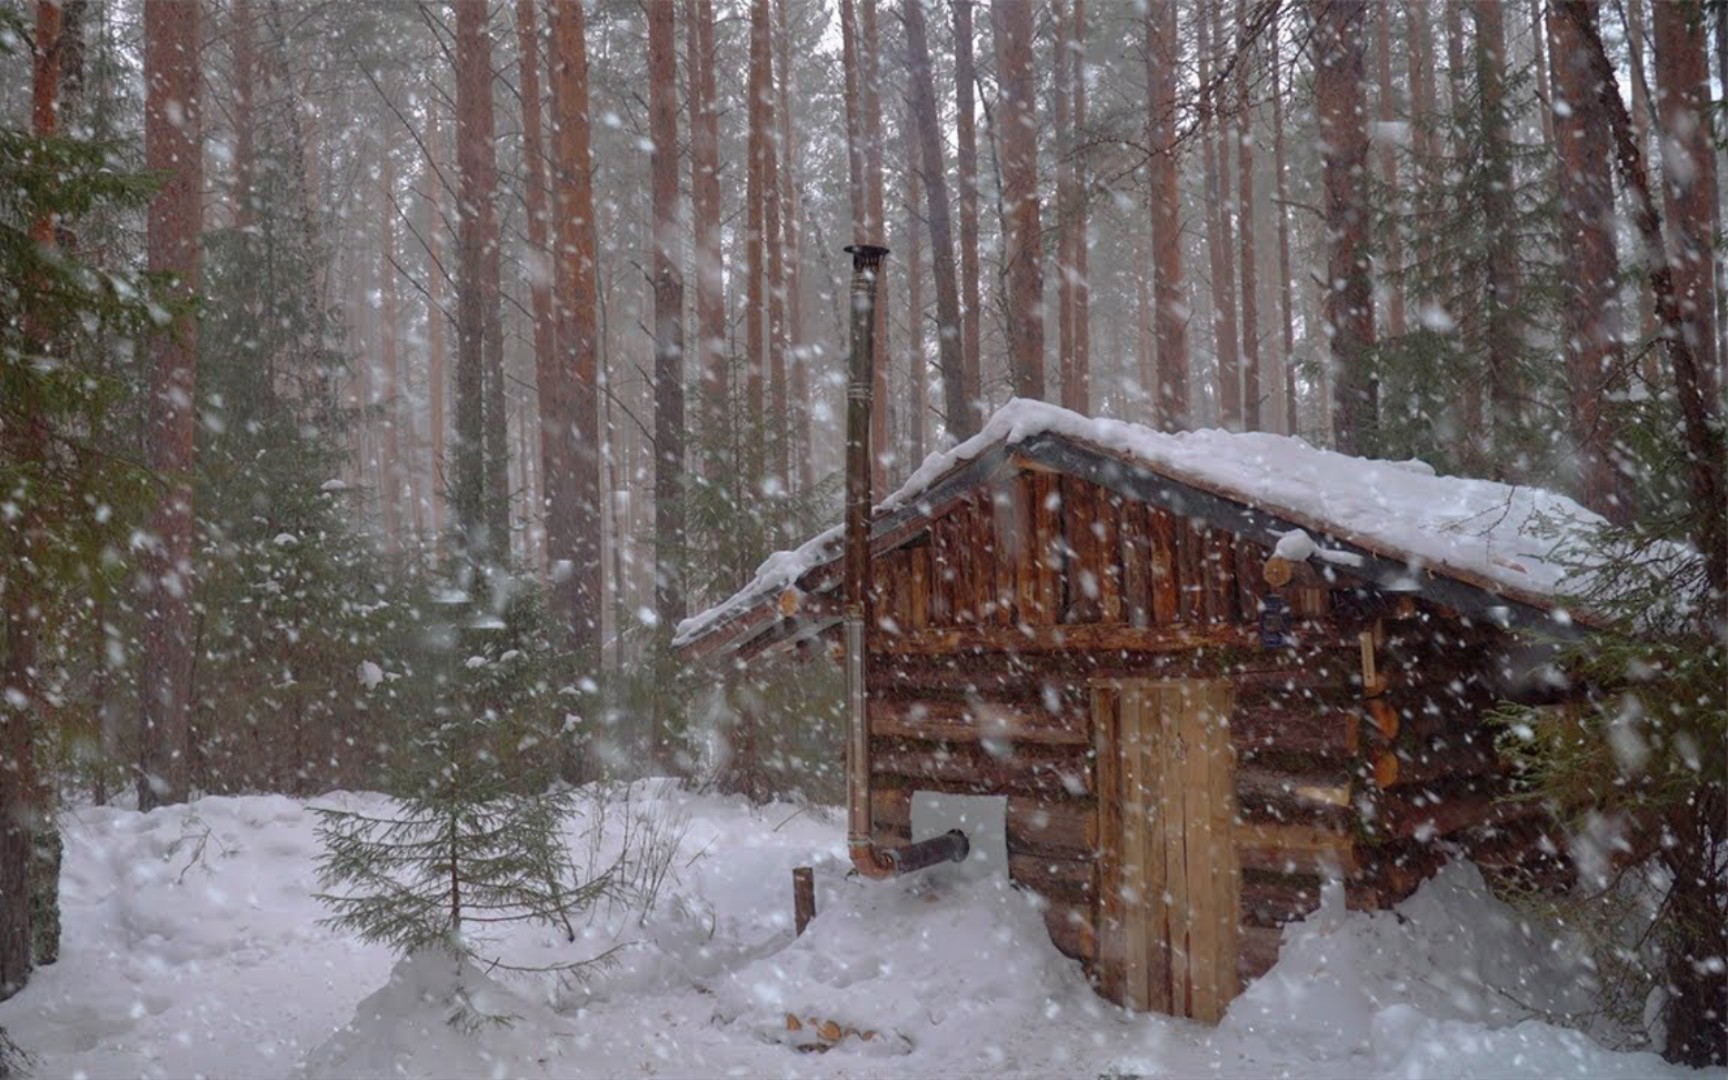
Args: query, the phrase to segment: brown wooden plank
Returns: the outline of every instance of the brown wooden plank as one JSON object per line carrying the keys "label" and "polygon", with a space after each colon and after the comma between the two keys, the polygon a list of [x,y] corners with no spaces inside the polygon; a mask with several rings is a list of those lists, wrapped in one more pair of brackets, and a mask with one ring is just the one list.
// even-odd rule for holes
{"label": "brown wooden plank", "polygon": [[1098,973],[1100,992],[1109,1000],[1125,1005],[1125,935],[1126,902],[1123,893],[1122,868],[1123,821],[1121,776],[1122,760],[1116,688],[1102,685],[1093,688],[1091,698],[1095,747],[1095,785],[1098,795],[1099,860],[1098,933],[1099,940]]}
{"label": "brown wooden plank", "polygon": [[1035,502],[1035,549],[1037,553],[1036,609],[1027,620],[1039,626],[1059,622],[1063,561],[1061,551],[1060,506],[1061,492],[1055,476],[1041,472],[1033,474],[1033,495]]}
{"label": "brown wooden plank", "polygon": [[1160,777],[1158,813],[1164,847],[1166,873],[1165,892],[1168,900],[1165,912],[1168,928],[1170,1012],[1187,1016],[1191,1001],[1190,981],[1192,908],[1186,846],[1188,823],[1181,778],[1185,771],[1177,704],[1172,702],[1168,685],[1156,685],[1147,691],[1157,696],[1160,763],[1157,772]]}
{"label": "brown wooden plank", "polygon": [[989,489],[985,495],[992,534],[992,562],[994,577],[992,592],[994,620],[998,625],[1013,625],[1016,621],[1016,601],[1018,593],[1015,579],[1019,527],[1015,517],[1012,476]]}
{"label": "brown wooden plank", "polygon": [[1242,869],[1335,876],[1348,876],[1358,870],[1355,838],[1346,832],[1305,824],[1237,823],[1233,831],[1238,861]]}
{"label": "brown wooden plank", "polygon": [[1053,626],[979,626],[932,627],[871,641],[872,650],[892,654],[940,654],[994,652],[1018,654],[1041,652],[1080,654],[1099,652],[1185,652],[1209,648],[1257,648],[1258,630],[1242,623],[1205,626],[1182,624],[1141,628],[1120,624],[1090,624]]}
{"label": "brown wooden plank", "polygon": [[911,801],[913,788],[878,786],[872,786],[870,794],[872,820],[875,825],[910,828],[911,816]]}
{"label": "brown wooden plank", "polygon": [[1015,618],[1021,622],[1035,625],[1039,620],[1038,575],[1038,521],[1035,509],[1035,473],[1022,472],[1013,476],[1011,489],[1016,525],[1013,552],[1015,596]]}
{"label": "brown wooden plank", "polygon": [[1066,899],[1090,903],[1097,890],[1097,864],[1092,860],[1080,860],[1011,853],[1008,858],[1010,878],[1047,897],[1054,899]]}
{"label": "brown wooden plank", "polygon": [[1179,600],[1177,618],[1182,623],[1196,623],[1202,621],[1204,612],[1200,591],[1202,587],[1199,553],[1195,549],[1197,541],[1191,522],[1184,518],[1176,518],[1173,528],[1173,553]]}
{"label": "brown wooden plank", "polygon": [[1070,753],[1036,755],[1031,749],[1022,750],[1009,759],[999,759],[964,744],[948,744],[940,753],[911,743],[887,744],[873,742],[871,750],[872,773],[903,777],[915,786],[934,786],[935,781],[949,785],[950,790],[982,794],[1001,794],[1010,790],[1070,797],[1091,796],[1092,773],[1083,757]]}
{"label": "brown wooden plank", "polygon": [[993,742],[1061,746],[1087,746],[1092,740],[1086,716],[1080,710],[1051,712],[1038,703],[874,698],[866,704],[873,736],[945,742]]}
{"label": "brown wooden plank", "polygon": [[1269,590],[1260,570],[1267,557],[1266,549],[1251,541],[1238,536],[1235,543],[1236,573],[1239,606],[1242,618],[1247,621],[1257,621],[1261,597]]}
{"label": "brown wooden plank", "polygon": [[1163,509],[1147,506],[1150,537],[1151,577],[1153,624],[1161,626],[1171,625],[1180,619],[1181,609],[1178,557],[1177,522],[1173,515]]}
{"label": "brown wooden plank", "polygon": [[1157,778],[1148,775],[1144,701],[1141,694],[1131,689],[1118,695],[1122,818],[1121,861],[1121,887],[1126,908],[1123,942],[1124,952],[1124,1004],[1131,1009],[1144,1010],[1155,1007],[1152,954],[1157,947],[1156,932],[1150,913],[1156,877],[1151,866],[1151,855],[1148,797]]}
{"label": "brown wooden plank", "polygon": [[1229,682],[1215,681],[1208,684],[1208,712],[1197,718],[1207,745],[1209,821],[1208,840],[1210,867],[1215,879],[1215,905],[1210,915],[1217,944],[1211,978],[1216,987],[1217,1007],[1211,1021],[1221,1020],[1225,1010],[1239,992],[1237,932],[1240,920],[1240,868],[1234,831],[1237,814],[1234,796],[1235,778],[1235,754],[1231,739],[1229,721],[1233,711],[1233,690]]}
{"label": "brown wooden plank", "polygon": [[1061,501],[1061,516],[1060,549],[1063,559],[1063,592],[1060,622],[1067,624],[1082,624],[1096,622],[1095,585],[1089,575],[1093,564],[1091,524],[1093,510],[1090,486],[1078,478],[1064,475],[1057,478]]}
{"label": "brown wooden plank", "polygon": [[1090,905],[1054,901],[1048,903],[1042,915],[1053,943],[1063,954],[1085,961],[1095,961],[1099,955],[1099,941]]}
{"label": "brown wooden plank", "polygon": [[1101,806],[1091,801],[1011,795],[1007,798],[1006,825],[1010,850],[1033,854],[1078,853],[1064,857],[1099,857],[1100,845],[1099,827]]}
{"label": "brown wooden plank", "polygon": [[1239,948],[1237,969],[1240,980],[1244,985],[1262,976],[1274,966],[1280,953],[1282,941],[1282,931],[1272,928],[1238,925]]}
{"label": "brown wooden plank", "polygon": [[1098,593],[1098,618],[1102,623],[1115,624],[1124,622],[1121,576],[1122,571],[1118,532],[1118,521],[1122,499],[1102,486],[1094,486],[1095,501],[1093,557],[1092,567],[1097,579]]}
{"label": "brown wooden plank", "polygon": [[1122,503],[1118,516],[1119,547],[1122,570],[1122,593],[1125,622],[1140,629],[1153,623],[1151,538],[1146,508],[1133,500]]}
{"label": "brown wooden plank", "polygon": [[921,631],[929,626],[929,605],[931,566],[931,548],[926,545],[907,549],[910,555],[910,578],[907,589],[910,601],[908,627],[911,632]]}
{"label": "brown wooden plank", "polygon": [[[1166,696],[1175,712],[1184,821],[1183,837],[1187,880],[1190,1003],[1187,1015],[1210,1023],[1216,1022],[1219,1012],[1216,912],[1227,899],[1219,893],[1221,883],[1213,837],[1211,765],[1212,747],[1205,730],[1208,704],[1202,687],[1194,686],[1191,693],[1173,692]],[[1216,611],[1215,603],[1208,601],[1209,617]]]}
{"label": "brown wooden plank", "polygon": [[932,522],[930,529],[929,611],[928,626],[946,626],[951,624],[952,600],[952,556],[949,548],[947,518],[941,518]]}

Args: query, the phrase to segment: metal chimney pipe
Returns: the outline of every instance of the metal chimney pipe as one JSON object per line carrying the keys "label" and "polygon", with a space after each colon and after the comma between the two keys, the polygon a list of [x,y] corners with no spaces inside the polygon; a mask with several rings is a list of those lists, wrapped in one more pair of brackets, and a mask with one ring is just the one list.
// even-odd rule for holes
{"label": "metal chimney pipe", "polygon": [[963,861],[969,853],[969,840],[958,830],[898,849],[880,850],[873,844],[869,768],[869,739],[866,705],[866,629],[870,615],[869,576],[869,515],[872,506],[870,424],[872,406],[877,284],[887,247],[860,244],[844,249],[854,257],[851,295],[843,571],[844,630],[846,654],[847,711],[848,849],[853,866],[865,878],[882,879],[949,861]]}

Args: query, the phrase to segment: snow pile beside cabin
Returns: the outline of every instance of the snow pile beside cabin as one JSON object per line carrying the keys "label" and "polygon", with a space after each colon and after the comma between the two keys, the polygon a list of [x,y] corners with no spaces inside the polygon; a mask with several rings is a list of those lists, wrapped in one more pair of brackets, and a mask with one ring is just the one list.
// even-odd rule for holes
{"label": "snow pile beside cabin", "polygon": [[[1576,544],[1605,521],[1568,497],[1539,488],[1441,475],[1424,462],[1368,460],[1316,448],[1296,436],[1206,430],[1169,434],[1124,421],[1087,417],[1045,402],[1016,398],[994,414],[978,434],[951,449],[930,455],[899,489],[876,505],[875,517],[912,505],[944,475],[997,446],[1013,446],[1042,435],[1061,436],[1120,456],[1173,480],[1209,490],[1423,570],[1472,577],[1517,593],[1553,599],[1578,588],[1556,552],[1566,543]],[[765,560],[748,586],[724,602],[681,623],[673,645],[681,646],[728,622],[840,554],[842,530],[834,526],[794,550],[775,553]]]}

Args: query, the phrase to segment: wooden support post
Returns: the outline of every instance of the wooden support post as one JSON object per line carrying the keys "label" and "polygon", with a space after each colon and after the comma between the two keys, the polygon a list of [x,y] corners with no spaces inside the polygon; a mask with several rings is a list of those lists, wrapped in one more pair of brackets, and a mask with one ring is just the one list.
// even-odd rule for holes
{"label": "wooden support post", "polygon": [[797,867],[792,870],[795,925],[796,936],[801,936],[816,913],[813,872],[812,867]]}

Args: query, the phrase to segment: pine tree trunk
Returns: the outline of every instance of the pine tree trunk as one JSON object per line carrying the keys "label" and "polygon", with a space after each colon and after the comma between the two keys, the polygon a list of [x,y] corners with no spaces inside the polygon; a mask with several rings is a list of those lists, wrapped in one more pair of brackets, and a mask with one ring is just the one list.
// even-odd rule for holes
{"label": "pine tree trunk", "polygon": [[1294,435],[1300,432],[1296,376],[1294,323],[1295,318],[1290,246],[1289,200],[1286,158],[1283,88],[1280,72],[1282,64],[1275,61],[1271,66],[1274,139],[1274,172],[1277,207],[1279,287],[1282,339],[1281,367],[1283,372],[1285,432]]}
{"label": "pine tree trunk", "polygon": [[[535,381],[537,388],[557,380],[556,328],[552,305],[553,256],[548,241],[550,216],[548,207],[547,158],[542,117],[541,55],[534,0],[517,0],[515,14],[519,53],[528,249],[525,255],[526,273],[529,284]],[[532,537],[546,510],[543,497],[536,497],[535,486],[529,486],[528,537]],[[533,450],[545,459],[546,425],[536,422],[532,429],[540,434]],[[543,477],[544,469],[534,470]]]}
{"label": "pine tree trunk", "polygon": [[1084,413],[1080,377],[1076,364],[1074,317],[1073,214],[1075,202],[1072,160],[1075,146],[1071,107],[1072,84],[1069,63],[1071,24],[1065,0],[1051,0],[1050,7],[1053,25],[1052,88],[1052,121],[1054,129],[1055,179],[1054,227],[1056,232],[1057,352],[1060,403],[1065,408]]}
{"label": "pine tree trunk", "polygon": [[956,119],[960,254],[959,258],[962,359],[962,390],[968,418],[963,422],[951,417],[950,423],[958,438],[962,431],[976,432],[984,407],[981,384],[981,311],[978,188],[978,162],[975,115],[976,78],[973,39],[973,0],[950,0],[955,47]]}
{"label": "pine tree trunk", "polygon": [[380,489],[387,551],[394,552],[401,550],[403,493],[402,452],[399,428],[406,418],[399,395],[397,333],[398,296],[396,283],[395,222],[395,173],[391,140],[386,138],[381,151],[382,229],[378,269],[381,287],[380,333],[383,401],[384,444],[381,465],[382,485]]}
{"label": "pine tree trunk", "polygon": [[1368,365],[1374,338],[1373,305],[1368,266],[1368,208],[1365,187],[1368,151],[1363,83],[1364,71],[1363,24],[1367,14],[1362,0],[1312,0],[1316,29],[1314,43],[1316,62],[1315,89],[1323,163],[1328,260],[1325,318],[1331,333],[1330,347],[1334,377],[1336,444],[1341,453],[1372,456],[1378,445],[1378,380]]}
{"label": "pine tree trunk", "polygon": [[[141,663],[139,807],[144,810],[188,799],[193,617],[189,576],[192,564],[197,325],[188,311],[155,339],[148,403],[147,444],[150,464],[166,486],[151,516],[151,531],[157,542],[146,547],[139,558],[145,592],[139,601],[145,622]],[[164,0],[147,0],[144,10],[145,126],[146,165],[166,178],[147,215],[149,270],[175,276],[174,295],[190,301],[199,287],[202,174],[199,103],[201,29],[199,6]]]}
{"label": "pine tree trunk", "polygon": [[1520,419],[1518,404],[1521,393],[1518,369],[1521,336],[1516,313],[1519,289],[1517,237],[1513,230],[1514,182],[1506,101],[1506,43],[1502,0],[1470,0],[1476,29],[1475,49],[1480,113],[1489,183],[1482,197],[1484,224],[1490,246],[1487,257],[1485,345],[1487,357],[1487,391],[1492,414],[1488,458],[1481,463],[1492,477],[1506,477],[1510,450]]}
{"label": "pine tree trunk", "polygon": [[907,371],[909,384],[907,422],[907,469],[914,468],[923,461],[926,451],[926,419],[929,403],[923,329],[923,239],[919,208],[922,199],[916,130],[914,97],[907,100],[907,113],[901,129],[905,165],[902,234],[905,238],[907,290]]}
{"label": "pine tree trunk", "polygon": [[233,64],[232,120],[234,137],[233,172],[231,191],[235,228],[245,230],[257,221],[254,189],[256,170],[256,110],[258,91],[258,71],[255,22],[250,0],[234,0],[231,12]]}
{"label": "pine tree trunk", "polygon": [[1396,144],[1384,133],[1398,118],[1397,97],[1392,75],[1392,4],[1380,4],[1375,19],[1378,87],[1376,97],[1377,119],[1383,125],[1378,157],[1380,177],[1390,200],[1392,220],[1386,229],[1385,253],[1380,275],[1386,299],[1386,334],[1393,339],[1403,338],[1407,331],[1406,301],[1403,280],[1402,233],[1404,216],[1403,195],[1399,182]]}
{"label": "pine tree trunk", "polygon": [[545,458],[548,560],[552,571],[554,608],[566,627],[577,675],[600,676],[603,587],[602,514],[600,480],[602,434],[600,427],[597,318],[598,310],[596,247],[590,145],[588,73],[582,0],[556,0],[553,15],[553,86],[557,172],[555,210],[557,245],[556,286],[558,370],[550,402],[542,388],[542,422],[553,434],[554,454]]}
{"label": "pine tree trunk", "polygon": [[1588,51],[1601,105],[1608,114],[1614,138],[1617,169],[1634,205],[1634,224],[1645,252],[1651,289],[1662,328],[1662,350],[1669,363],[1687,450],[1685,463],[1692,500],[1687,512],[1689,537],[1702,556],[1714,610],[1704,617],[1728,622],[1728,488],[1725,484],[1721,407],[1685,323],[1688,317],[1672,267],[1664,257],[1665,240],[1642,149],[1637,143],[1611,65],[1586,5],[1578,0],[1555,0],[1589,45]]}
{"label": "pine tree trunk", "polygon": [[430,459],[427,463],[432,494],[431,515],[435,549],[441,557],[443,551],[447,490],[446,437],[447,433],[446,398],[448,363],[443,292],[448,270],[443,258],[444,217],[442,209],[443,184],[437,159],[439,155],[441,122],[437,112],[433,111],[427,134],[426,150],[431,160],[423,174],[422,213],[421,232],[430,266],[427,276],[429,439]]}
{"label": "pine tree trunk", "polygon": [[1683,319],[1682,330],[1697,357],[1707,394],[1714,396],[1717,378],[1713,221],[1717,196],[1709,111],[1710,101],[1703,9],[1695,0],[1670,0],[1652,5],[1655,48],[1656,102],[1663,147],[1662,192],[1668,244],[1667,254]]}
{"label": "pine tree trunk", "polygon": [[780,165],[776,136],[777,76],[774,67],[773,23],[770,0],[752,0],[752,26],[756,24],[756,12],[760,9],[761,31],[764,38],[763,109],[765,118],[762,147],[763,228],[767,270],[766,289],[769,392],[773,453],[773,473],[782,492],[791,490],[789,402],[786,353],[785,280]]}
{"label": "pine tree trunk", "polygon": [[[771,93],[767,14],[762,0],[751,0],[747,92],[747,156],[745,241],[746,253],[745,356],[746,368],[746,425],[751,447],[759,449],[766,434],[764,390],[767,353],[767,293],[769,289],[765,227],[766,199],[764,189],[769,152],[769,101]],[[753,474],[746,479],[755,484],[760,478]],[[757,463],[757,469],[767,466],[766,459]]]}
{"label": "pine tree trunk", "polygon": [[[648,62],[650,89],[650,123],[654,147],[652,167],[655,376],[654,380],[655,608],[662,652],[678,622],[685,616],[685,583],[684,486],[685,448],[683,284],[677,261],[679,208],[675,6],[668,2],[648,6]],[[670,765],[669,702],[655,702],[650,753],[657,765]]]}
{"label": "pine tree trunk", "polygon": [[[1614,462],[1616,434],[1612,411],[1603,407],[1612,395],[1624,394],[1618,281],[1619,263],[1613,223],[1612,140],[1589,61],[1587,38],[1573,20],[1550,8],[1546,22],[1553,59],[1554,132],[1559,154],[1558,183],[1561,203],[1565,301],[1563,335],[1568,367],[1571,430],[1578,458],[1576,486],[1585,505],[1618,523],[1628,522],[1632,509]],[[1598,16],[1592,4],[1587,14],[1594,26]]]}
{"label": "pine tree trunk", "polygon": [[492,557],[491,537],[487,535],[485,425],[487,299],[485,242],[487,238],[486,210],[495,195],[495,178],[487,166],[491,103],[491,52],[485,29],[486,4],[467,3],[457,6],[455,38],[458,190],[457,291],[453,507],[458,549],[463,560],[473,568],[489,565]]}
{"label": "pine tree trunk", "polygon": [[796,464],[797,490],[807,491],[815,485],[814,453],[811,438],[811,413],[810,358],[805,339],[802,298],[802,262],[799,223],[802,207],[801,189],[796,174],[798,154],[791,114],[794,89],[791,36],[788,9],[790,0],[776,0],[775,12],[778,35],[777,62],[780,70],[778,108],[781,160],[781,203],[786,337],[790,408],[789,427],[792,452]]}
{"label": "pine tree trunk", "polygon": [[1199,13],[1198,53],[1201,100],[1202,150],[1207,250],[1209,258],[1212,326],[1217,379],[1218,423],[1229,431],[1242,429],[1242,397],[1237,308],[1234,293],[1234,261],[1230,201],[1224,174],[1228,171],[1227,149],[1222,135],[1223,125],[1218,116],[1218,100],[1214,84],[1214,42],[1218,26],[1215,7],[1209,16],[1204,9]]}
{"label": "pine tree trunk", "polygon": [[[962,441],[978,431],[977,414],[973,399],[968,397],[962,322],[945,170],[922,0],[903,0],[911,91],[910,103],[919,153],[909,162],[910,170],[921,170],[932,251],[932,270],[937,311],[937,346],[943,385],[947,429],[954,441]],[[921,334],[915,333],[912,344],[913,357],[921,355]],[[916,189],[909,183],[909,193]]]}
{"label": "pine tree trunk", "polygon": [[1073,279],[1073,332],[1074,364],[1080,386],[1081,411],[1089,414],[1093,409],[1092,373],[1090,362],[1090,334],[1089,225],[1090,182],[1086,147],[1080,140],[1086,139],[1088,101],[1086,83],[1085,0],[1073,0],[1073,18],[1070,35],[1071,95],[1071,124],[1077,144],[1073,162],[1072,244],[1070,258]]}
{"label": "pine tree trunk", "polygon": [[1036,108],[1033,72],[1031,6],[1019,0],[992,0],[999,93],[997,121],[1001,150],[1002,196],[1007,222],[1003,245],[1007,290],[1007,313],[1010,371],[1015,395],[1039,400],[1045,396],[1042,251],[1038,182]]}
{"label": "pine tree trunk", "polygon": [[[1417,266],[1428,271],[1433,258],[1433,238],[1436,229],[1431,191],[1436,185],[1438,158],[1434,128],[1440,117],[1437,102],[1436,77],[1428,0],[1413,0],[1408,9],[1407,44],[1410,66],[1412,147],[1416,173],[1412,211],[1420,223],[1415,256]],[[1420,295],[1415,298],[1418,309],[1433,302],[1432,296]]]}
{"label": "pine tree trunk", "polygon": [[[876,0],[861,0],[859,35],[860,88],[863,108],[864,164],[868,243],[882,243],[886,235],[883,122],[881,101],[880,50]],[[890,420],[893,409],[891,366],[892,358],[890,319],[891,275],[883,272],[877,280],[877,317],[872,418],[872,447],[873,490],[883,496],[889,492]]]}
{"label": "pine tree trunk", "polygon": [[[0,684],[6,691],[0,698],[0,875],[0,1001],[23,989],[32,968],[34,857],[39,822],[49,808],[38,778],[34,741],[45,720],[37,667],[43,611],[39,610],[38,565],[52,550],[40,506],[42,496],[28,490],[29,479],[42,463],[48,433],[41,401],[24,400],[8,403],[18,409],[19,422],[0,423],[0,459],[15,467],[24,489],[19,515],[8,523],[7,572],[0,582],[0,617],[4,617],[4,652],[0,654]],[[32,133],[39,138],[53,138],[58,132],[58,104],[63,20],[60,5],[43,0],[37,4],[32,79]],[[31,222],[32,241],[46,247],[54,246],[54,223],[45,216]],[[24,313],[34,352],[50,350],[42,324],[33,312]],[[28,380],[23,385],[33,394],[36,385]]]}
{"label": "pine tree trunk", "polygon": [[[1628,51],[1631,109],[1631,118],[1636,144],[1643,155],[1650,156],[1652,147],[1650,128],[1653,113],[1649,93],[1648,69],[1645,63],[1647,30],[1644,0],[1627,0],[1622,10]],[[1649,290],[1639,290],[1639,341],[1652,342],[1656,333],[1656,318],[1653,297]],[[1644,376],[1647,385],[1653,388],[1660,385],[1657,350],[1651,348],[1647,353]]]}
{"label": "pine tree trunk", "polygon": [[1241,284],[1240,291],[1243,385],[1243,424],[1246,431],[1262,430],[1261,369],[1258,317],[1258,280],[1255,235],[1255,207],[1253,117],[1250,83],[1253,73],[1254,46],[1248,39],[1247,10],[1244,0],[1237,0],[1236,121],[1238,156],[1238,198]]}
{"label": "pine tree trunk", "polygon": [[685,0],[691,140],[691,196],[695,256],[699,430],[709,450],[703,463],[705,476],[712,481],[724,475],[724,457],[719,451],[728,427],[728,383],[725,348],[727,336],[721,227],[716,89],[713,62],[714,15],[711,0]]}
{"label": "pine tree trunk", "polygon": [[1190,364],[1187,335],[1188,303],[1183,277],[1181,223],[1175,131],[1179,50],[1177,0],[1151,0],[1146,20],[1150,142],[1154,155],[1150,164],[1150,211],[1153,250],[1154,298],[1157,351],[1157,426],[1163,431],[1181,431],[1191,427]]}

